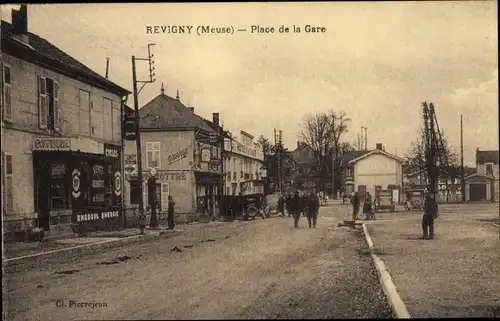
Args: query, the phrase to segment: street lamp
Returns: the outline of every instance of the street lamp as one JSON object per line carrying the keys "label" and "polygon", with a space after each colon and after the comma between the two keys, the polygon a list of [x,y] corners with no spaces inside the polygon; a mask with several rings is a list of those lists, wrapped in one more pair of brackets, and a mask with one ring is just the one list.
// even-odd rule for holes
{"label": "street lamp", "polygon": [[154,229],[158,228],[158,221],[156,213],[156,170],[157,169],[153,168],[150,171],[150,176],[148,179],[148,191],[151,208],[150,229]]}

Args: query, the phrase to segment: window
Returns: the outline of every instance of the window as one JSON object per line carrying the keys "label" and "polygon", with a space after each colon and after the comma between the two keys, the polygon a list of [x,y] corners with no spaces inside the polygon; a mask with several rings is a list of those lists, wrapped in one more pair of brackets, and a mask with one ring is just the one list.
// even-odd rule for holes
{"label": "window", "polygon": [[489,175],[493,176],[493,164],[491,163],[486,163],[485,166],[486,170],[486,174]]}
{"label": "window", "polygon": [[130,204],[139,204],[140,202],[141,193],[140,192],[140,184],[137,178],[136,178],[129,180],[130,186]]}
{"label": "window", "polygon": [[80,111],[79,115],[80,121],[80,132],[85,135],[90,135],[90,126],[91,128],[90,115],[91,111],[90,104],[91,104],[90,99],[90,93],[86,91],[80,89],[79,94],[79,99]]}
{"label": "window", "polygon": [[58,82],[52,79],[44,77],[38,76],[38,99],[39,121],[39,127],[43,129],[48,129],[56,131],[60,130],[59,86]]}
{"label": "window", "polygon": [[159,168],[160,166],[160,142],[147,142],[146,145],[146,158],[147,168]]}
{"label": "window", "polygon": [[9,66],[3,65],[2,86],[3,84],[3,112],[4,110],[3,116],[4,121],[8,122],[12,122],[12,116],[11,93],[11,70]]}
{"label": "window", "polygon": [[104,139],[111,141],[113,140],[113,117],[112,102],[111,100],[107,98],[103,98],[102,108],[103,110],[103,120],[104,126],[103,125],[104,134],[103,132]]}
{"label": "window", "polygon": [[163,211],[167,211],[168,207],[169,186],[169,184],[167,183],[162,183],[161,186],[161,210]]}
{"label": "window", "polygon": [[346,170],[346,178],[353,178],[354,174],[353,176],[353,169],[349,168],[347,169]]}
{"label": "window", "polygon": [[346,185],[345,186],[345,193],[350,195],[351,194],[354,192],[354,185],[350,184]]}
{"label": "window", "polygon": [[11,154],[2,152],[2,179],[3,177],[2,184],[3,184],[2,189],[3,193],[2,198],[3,202],[3,211],[6,213],[13,213],[13,167],[12,156]]}

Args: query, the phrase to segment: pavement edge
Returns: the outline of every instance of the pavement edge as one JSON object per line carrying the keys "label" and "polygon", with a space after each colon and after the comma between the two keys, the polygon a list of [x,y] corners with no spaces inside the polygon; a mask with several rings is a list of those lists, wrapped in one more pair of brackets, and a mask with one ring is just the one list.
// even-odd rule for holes
{"label": "pavement edge", "polygon": [[139,242],[171,237],[179,233],[175,231],[168,233],[165,231],[158,231],[158,233],[153,234],[135,235],[114,240],[110,240],[86,244],[65,248],[22,256],[5,259],[2,260],[2,265],[19,264],[28,261],[41,259],[45,259],[56,256],[60,253],[81,252],[88,250],[92,252],[102,249],[111,248],[121,245],[125,245]]}
{"label": "pavement edge", "polygon": [[390,307],[392,311],[393,317],[399,319],[407,319],[411,318],[406,306],[399,295],[390,275],[383,261],[376,255],[374,253],[373,249],[374,245],[372,240],[367,229],[366,225],[364,223],[362,224],[363,232],[367,245],[369,249],[375,266],[379,277],[379,281],[382,287],[387,300]]}

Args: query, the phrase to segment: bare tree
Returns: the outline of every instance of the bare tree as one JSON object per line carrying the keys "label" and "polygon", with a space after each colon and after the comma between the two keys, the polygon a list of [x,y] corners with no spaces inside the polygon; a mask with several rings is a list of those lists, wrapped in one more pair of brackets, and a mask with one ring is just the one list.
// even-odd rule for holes
{"label": "bare tree", "polygon": [[[437,155],[438,153],[438,158],[442,158],[444,163],[438,162],[438,168],[441,173],[446,173],[449,175],[454,177],[456,172],[457,172],[456,168],[458,167],[459,159],[458,155],[452,148],[449,144],[443,132],[441,132],[441,136],[442,146],[438,146]],[[405,156],[408,161],[408,167],[410,171],[425,170],[425,160],[424,145],[423,140],[420,138],[410,143],[410,145]],[[446,159],[447,165],[445,162]]]}
{"label": "bare tree", "polygon": [[303,122],[303,128],[299,135],[300,139],[312,150],[316,164],[314,165],[321,166],[322,164],[323,158],[327,153],[331,147],[331,130],[329,118],[326,113],[318,113],[314,114],[310,114],[306,116]]}
{"label": "bare tree", "polygon": [[[343,135],[348,132],[348,124],[351,120],[344,111],[337,112],[333,110],[315,114],[310,114],[306,116],[303,124],[303,128],[299,135],[302,141],[311,148],[314,155],[315,163],[320,172],[323,182],[330,181],[336,182],[340,180],[336,179],[341,176],[340,161],[343,154],[346,150],[350,148],[350,144],[342,142]],[[329,173],[334,174],[329,179],[328,175]],[[334,186],[335,191],[340,186]]]}

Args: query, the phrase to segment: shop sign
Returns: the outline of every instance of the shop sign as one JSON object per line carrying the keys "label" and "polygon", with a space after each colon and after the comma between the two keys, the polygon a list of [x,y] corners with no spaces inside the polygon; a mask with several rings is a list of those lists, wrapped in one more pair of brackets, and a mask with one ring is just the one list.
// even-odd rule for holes
{"label": "shop sign", "polygon": [[187,158],[188,154],[188,148],[186,148],[168,156],[168,161],[169,165],[181,160]]}
{"label": "shop sign", "polygon": [[107,157],[118,158],[120,153],[118,148],[107,145],[105,145],[104,148],[104,156]]}
{"label": "shop sign", "polygon": [[[178,171],[180,172],[157,172],[155,175],[156,179],[160,181],[185,181],[187,178],[186,172],[182,171]],[[147,172],[144,175],[146,181],[151,175],[151,174]]]}
{"label": "shop sign", "polygon": [[70,151],[71,149],[71,139],[69,138],[36,138],[33,144],[33,150],[38,151]]}
{"label": "shop sign", "polygon": [[77,222],[93,221],[97,220],[118,218],[120,216],[119,211],[108,211],[104,212],[95,212],[79,214],[77,216]]}

